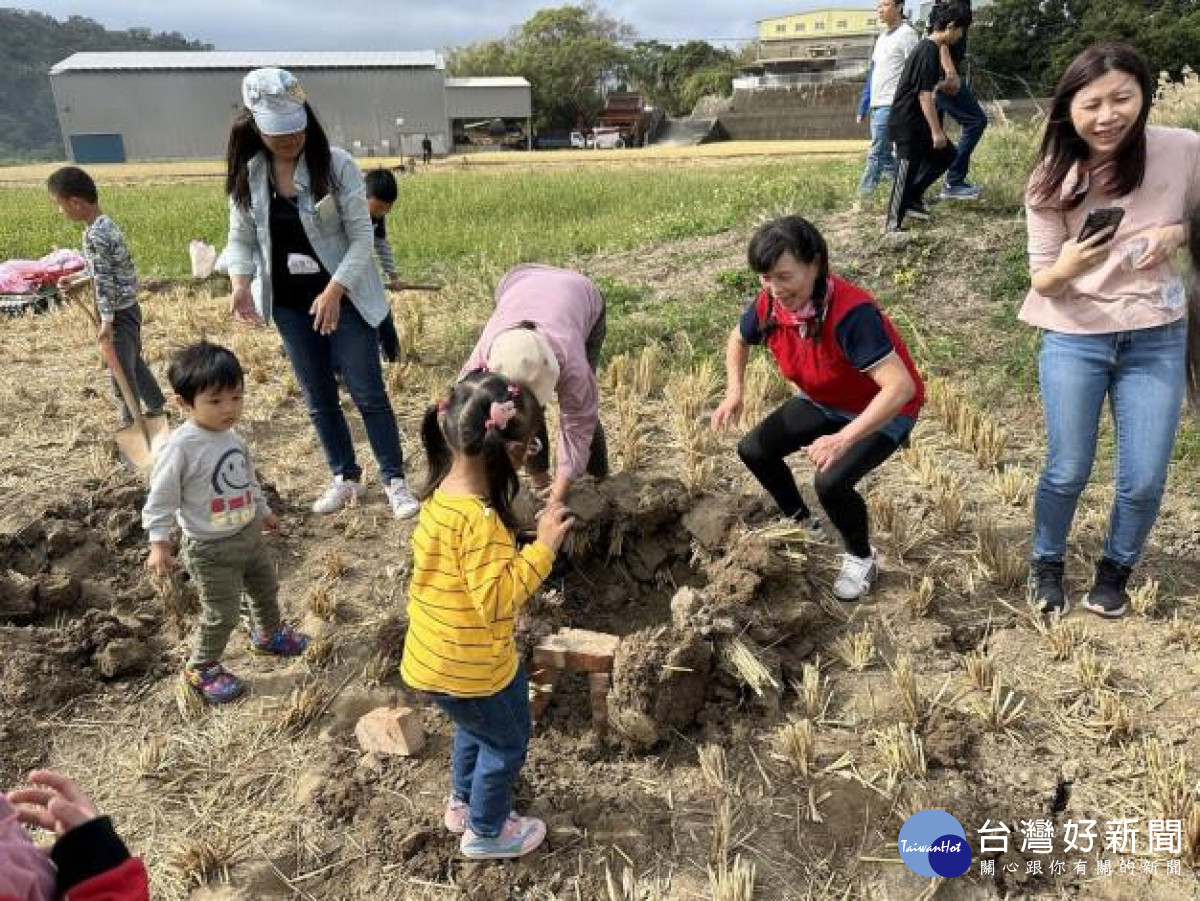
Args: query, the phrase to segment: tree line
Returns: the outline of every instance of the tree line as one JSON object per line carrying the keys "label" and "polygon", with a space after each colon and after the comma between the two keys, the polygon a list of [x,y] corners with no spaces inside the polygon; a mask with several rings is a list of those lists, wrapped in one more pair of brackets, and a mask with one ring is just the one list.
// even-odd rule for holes
{"label": "tree line", "polygon": [[75,15],[62,21],[37,12],[5,8],[0,10],[0,32],[5,38],[0,44],[0,159],[60,158],[64,152],[48,74],[51,67],[76,52],[95,51],[163,51],[210,50],[212,45],[191,41],[177,33],[154,33],[144,27],[112,32],[90,18]]}

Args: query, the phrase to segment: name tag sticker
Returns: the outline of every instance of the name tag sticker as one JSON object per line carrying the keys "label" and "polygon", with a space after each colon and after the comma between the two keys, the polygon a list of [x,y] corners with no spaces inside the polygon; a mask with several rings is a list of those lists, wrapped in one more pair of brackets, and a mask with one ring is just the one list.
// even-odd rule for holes
{"label": "name tag sticker", "polygon": [[293,275],[312,275],[320,273],[320,266],[316,261],[307,255],[298,253],[289,253],[287,259],[288,272]]}

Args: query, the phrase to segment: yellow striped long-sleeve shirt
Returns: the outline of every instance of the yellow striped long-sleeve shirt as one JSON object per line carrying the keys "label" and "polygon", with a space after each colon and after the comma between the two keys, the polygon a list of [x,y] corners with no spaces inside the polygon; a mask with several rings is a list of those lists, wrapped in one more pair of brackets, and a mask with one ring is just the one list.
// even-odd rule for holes
{"label": "yellow striped long-sleeve shirt", "polygon": [[514,637],[515,617],[549,574],[556,553],[538,541],[518,551],[513,534],[481,497],[449,495],[438,490],[424,503],[412,540],[414,562],[409,591],[409,620],[400,675],[411,688],[463,697],[482,697],[497,693],[514,678],[518,664]]}

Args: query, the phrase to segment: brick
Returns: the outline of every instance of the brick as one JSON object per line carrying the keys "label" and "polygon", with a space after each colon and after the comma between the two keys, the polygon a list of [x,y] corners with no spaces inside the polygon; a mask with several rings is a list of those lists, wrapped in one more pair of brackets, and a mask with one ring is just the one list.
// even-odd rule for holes
{"label": "brick", "polygon": [[533,660],[536,665],[562,670],[570,670],[587,673],[608,673],[612,671],[613,660],[619,641],[618,637],[610,634],[570,628],[564,628],[542,640],[533,651]]}
{"label": "brick", "polygon": [[425,744],[425,734],[417,713],[409,707],[382,707],[371,711],[360,718],[356,724],[355,735],[362,750],[368,754],[383,756],[415,756],[421,752]]}

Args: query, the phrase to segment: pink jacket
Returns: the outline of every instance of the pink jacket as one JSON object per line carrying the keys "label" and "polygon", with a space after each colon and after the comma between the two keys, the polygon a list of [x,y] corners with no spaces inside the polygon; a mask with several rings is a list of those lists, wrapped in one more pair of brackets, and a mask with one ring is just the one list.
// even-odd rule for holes
{"label": "pink jacket", "polygon": [[588,463],[591,442],[598,420],[598,394],[596,378],[587,360],[585,342],[604,310],[604,299],[593,282],[578,272],[541,265],[525,265],[514,268],[503,277],[496,288],[496,307],[460,374],[461,378],[485,365],[492,342],[496,336],[525,322],[532,322],[554,351],[561,371],[556,389],[559,404],[560,437],[557,473],[572,479],[581,477]]}
{"label": "pink jacket", "polygon": [[4,795],[0,793],[0,898],[16,898],[22,901],[53,901],[56,897],[56,879],[54,869],[46,853],[34,845],[25,829],[19,821],[15,810]]}

